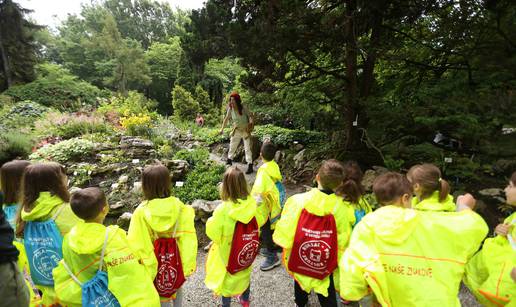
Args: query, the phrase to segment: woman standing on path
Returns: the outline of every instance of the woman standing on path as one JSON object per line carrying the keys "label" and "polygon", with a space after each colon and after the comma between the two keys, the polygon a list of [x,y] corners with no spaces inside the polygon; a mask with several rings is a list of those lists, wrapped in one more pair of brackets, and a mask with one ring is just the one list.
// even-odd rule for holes
{"label": "woman standing on path", "polygon": [[249,174],[253,172],[251,145],[251,133],[254,125],[253,118],[246,108],[242,104],[240,96],[237,92],[233,92],[230,96],[226,114],[223,121],[220,133],[222,134],[226,124],[230,117],[231,117],[233,124],[233,128],[230,134],[230,144],[227,162],[228,165],[231,165],[237,148],[243,138],[245,153],[245,157],[248,167],[246,174]]}

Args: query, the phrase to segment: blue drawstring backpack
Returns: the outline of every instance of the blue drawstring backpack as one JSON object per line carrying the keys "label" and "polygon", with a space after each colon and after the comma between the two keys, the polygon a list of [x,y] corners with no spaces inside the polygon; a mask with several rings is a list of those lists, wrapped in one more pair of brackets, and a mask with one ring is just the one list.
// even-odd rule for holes
{"label": "blue drawstring backpack", "polygon": [[84,283],[81,283],[79,279],[75,276],[64,260],[63,261],[64,267],[73,280],[81,287],[82,297],[82,307],[121,307],[115,296],[108,290],[108,277],[106,272],[102,270],[104,262],[104,256],[108,238],[108,230],[106,227],[106,232],[105,239],[101,253],[98,271],[91,279]]}
{"label": "blue drawstring backpack", "polygon": [[18,209],[18,205],[16,204],[11,204],[3,206],[3,210],[5,215],[6,220],[8,221],[11,226],[13,230],[16,230],[16,214]]}
{"label": "blue drawstring backpack", "polygon": [[54,283],[52,275],[52,271],[58,264],[62,257],[62,237],[60,232],[56,225],[55,220],[65,205],[59,208],[54,216],[49,220],[41,222],[30,221],[26,223],[24,231],[24,243],[31,273],[32,278],[35,284],[46,286],[53,286]]}
{"label": "blue drawstring backpack", "polygon": [[279,192],[279,196],[280,204],[281,208],[283,208],[287,197],[285,188],[281,181],[277,181],[275,184],[275,185]]}

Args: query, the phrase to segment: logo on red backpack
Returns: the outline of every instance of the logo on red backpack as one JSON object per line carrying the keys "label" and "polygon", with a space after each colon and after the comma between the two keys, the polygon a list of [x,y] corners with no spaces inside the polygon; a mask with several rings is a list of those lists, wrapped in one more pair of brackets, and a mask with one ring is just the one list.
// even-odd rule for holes
{"label": "logo on red backpack", "polygon": [[330,257],[330,252],[331,248],[326,242],[319,240],[311,240],[313,241],[308,241],[302,244],[299,249],[299,256],[305,265],[314,269],[318,270],[326,268]]}
{"label": "logo on red backpack", "polygon": [[255,240],[252,240],[252,241],[246,244],[242,249],[238,255],[238,261],[239,265],[247,267],[251,265],[255,258],[258,250],[259,242]]}
{"label": "logo on red backpack", "polygon": [[173,289],[177,279],[177,271],[174,267],[170,261],[173,255],[168,254],[161,257],[160,266],[159,264],[158,271],[156,277],[156,287],[159,292],[164,292],[170,289]]}

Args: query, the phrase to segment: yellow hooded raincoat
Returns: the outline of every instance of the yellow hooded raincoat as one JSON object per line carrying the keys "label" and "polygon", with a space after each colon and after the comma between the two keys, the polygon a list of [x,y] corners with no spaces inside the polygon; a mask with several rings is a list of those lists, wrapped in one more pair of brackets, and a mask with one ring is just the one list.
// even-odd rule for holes
{"label": "yellow hooded raincoat", "polygon": [[452,212],[456,211],[456,206],[453,199],[453,196],[449,195],[446,198],[443,202],[439,202],[439,191],[434,191],[431,196],[423,200],[419,201],[417,197],[412,197],[412,208],[419,210],[428,211],[447,211]]}
{"label": "yellow hooded raincoat", "polygon": [[[332,194],[327,194],[317,189],[313,189],[308,192],[294,195],[287,200],[280,220],[273,235],[274,242],[283,248],[283,259],[285,268],[289,273],[298,283],[304,291],[309,292],[313,289],[317,293],[327,296],[330,283],[330,275],[322,280],[295,273],[288,271],[288,263],[292,248],[299,218],[303,208],[312,214],[319,216],[333,214],[335,219],[337,229],[338,241],[338,259],[340,259],[349,242],[352,227],[355,223],[354,209],[349,202],[345,202],[342,198]],[[336,290],[339,291],[338,280],[339,282],[339,269],[337,268],[333,273],[333,277]]]}
{"label": "yellow hooded raincoat", "polygon": [[[56,218],[55,222],[62,236],[65,236],[78,222],[82,221],[72,211],[70,205],[62,200],[57,196],[53,195],[49,192],[41,192],[37,200],[35,201],[34,206],[31,212],[21,211],[21,219],[24,221],[46,221],[50,219],[59,211],[59,213]],[[49,306],[56,303],[54,288],[46,286],[35,285],[35,286],[43,292],[42,303],[45,306]]]}
{"label": "yellow hooded raincoat", "polygon": [[255,217],[259,228],[266,222],[266,216],[260,213],[253,197],[249,196],[246,200],[241,200],[237,203],[226,201],[219,205],[215,210],[212,217],[209,218],[206,224],[206,234],[213,242],[208,254],[206,262],[206,272],[205,285],[217,295],[228,297],[236,296],[244,292],[249,286],[252,266],[234,274],[230,274],[226,269],[231,249],[235,225],[237,221],[247,224]]}
{"label": "yellow hooded raincoat", "polygon": [[339,266],[342,272],[340,278],[341,295],[344,299],[356,301],[367,295],[370,287],[382,306],[460,306],[458,292],[466,263],[477,250],[488,231],[487,225],[479,215],[470,210],[450,213],[446,212],[421,211],[392,206],[385,206],[366,216],[355,228],[348,248],[341,259]]}
{"label": "yellow hooded raincoat", "polygon": [[[64,306],[81,306],[81,286],[76,283],[65,269],[63,260],[82,284],[93,278],[99,268],[101,251],[105,241],[106,227],[98,223],[85,223],[81,222],[72,229],[69,234],[65,236],[63,243],[63,259],[53,271],[56,295],[60,304]],[[143,265],[139,263],[138,259],[130,248],[125,231],[115,226],[109,226],[107,243],[103,261],[103,269],[108,275],[108,288],[117,299],[121,306],[160,306],[159,296],[153,285],[153,281],[147,273]]]}
{"label": "yellow hooded raincoat", "polygon": [[[516,306],[516,282],[511,279],[511,271],[516,265],[516,227],[513,227],[511,232],[507,238],[499,236],[485,240],[482,250],[476,254],[466,266],[466,274],[464,280],[466,284],[472,291],[480,303],[486,306]],[[504,221],[508,224],[516,224],[516,213],[514,213]]]}
{"label": "yellow hooded raincoat", "polygon": [[251,194],[260,196],[267,210],[267,218],[271,220],[271,229],[274,229],[276,224],[279,219],[282,209],[280,203],[280,197],[278,189],[276,187],[275,183],[282,180],[282,176],[279,167],[275,161],[267,161],[257,171],[256,179],[252,188]]}
{"label": "yellow hooded raincoat", "polygon": [[[196,268],[197,245],[198,243],[194,223],[195,213],[191,207],[184,204],[176,197],[171,196],[167,198],[158,198],[148,201],[144,201],[133,213],[128,231],[128,239],[133,249],[142,260],[153,281],[157,273],[157,267],[158,263],[154,251],[154,241],[161,237],[168,238],[172,237],[176,222],[178,223],[175,235],[179,249],[183,270],[185,277],[189,276],[195,272]],[[162,298],[163,302],[169,301],[173,298]]]}

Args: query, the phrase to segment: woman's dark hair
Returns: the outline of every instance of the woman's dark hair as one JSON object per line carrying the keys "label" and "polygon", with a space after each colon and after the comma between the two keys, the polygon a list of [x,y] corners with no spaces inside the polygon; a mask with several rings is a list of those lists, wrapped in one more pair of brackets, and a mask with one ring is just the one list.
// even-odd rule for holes
{"label": "woman's dark hair", "polygon": [[38,199],[41,192],[50,192],[51,195],[58,196],[63,202],[70,202],[70,195],[67,188],[66,175],[64,167],[57,163],[53,162],[43,163],[33,164],[26,167],[22,179],[22,201],[21,208],[17,216],[17,236],[23,236],[25,222],[21,220],[21,209],[28,213],[32,210],[37,199]]}
{"label": "woman's dark hair", "polygon": [[230,98],[233,97],[236,103],[238,113],[240,114],[238,115],[242,115],[243,109],[243,108],[240,95],[236,92],[233,92],[230,96]]}
{"label": "woman's dark hair", "polygon": [[230,200],[235,203],[240,199],[246,200],[249,195],[249,188],[243,172],[237,167],[229,167],[226,171],[223,177],[223,181],[220,195],[222,200],[226,201]]}
{"label": "woman's dark hair", "polygon": [[441,172],[438,167],[432,164],[425,163],[413,166],[408,170],[407,176],[408,180],[413,184],[420,184],[422,191],[422,200],[431,196],[434,191],[439,191],[439,202],[443,202],[446,198],[450,192],[450,187],[447,181],[441,178]]}
{"label": "woman's dark hair", "polygon": [[144,196],[146,200],[151,200],[157,198],[166,198],[171,196],[171,181],[170,174],[168,168],[163,165],[159,164],[151,165],[145,167],[142,173],[142,188]]}
{"label": "woman's dark hair", "polygon": [[0,169],[0,189],[3,194],[3,203],[8,204],[14,204],[20,203],[21,199],[21,181],[25,168],[30,165],[30,161],[20,160],[13,160],[2,165]]}

